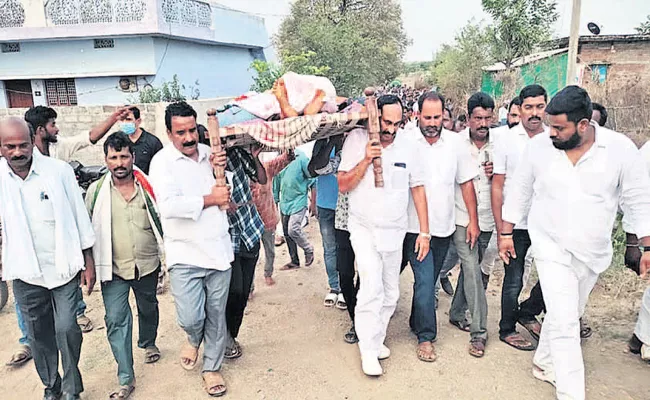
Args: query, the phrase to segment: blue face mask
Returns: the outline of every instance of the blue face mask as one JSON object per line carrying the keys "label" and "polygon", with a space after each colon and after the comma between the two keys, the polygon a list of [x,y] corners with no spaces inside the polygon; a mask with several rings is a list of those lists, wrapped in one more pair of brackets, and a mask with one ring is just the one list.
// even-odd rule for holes
{"label": "blue face mask", "polygon": [[133,135],[136,131],[136,127],[135,123],[131,122],[123,122],[120,127],[120,130],[128,135]]}

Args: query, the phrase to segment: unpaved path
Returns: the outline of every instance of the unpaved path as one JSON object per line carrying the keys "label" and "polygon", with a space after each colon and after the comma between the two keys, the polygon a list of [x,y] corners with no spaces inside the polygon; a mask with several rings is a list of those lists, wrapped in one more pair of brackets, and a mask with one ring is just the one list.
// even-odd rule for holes
{"label": "unpaved path", "polygon": [[[468,336],[447,323],[450,298],[442,293],[438,315],[439,333],[436,345],[439,360],[431,364],[420,362],[415,356],[416,338],[409,332],[408,323],[412,291],[412,274],[407,270],[401,278],[401,296],[397,311],[391,322],[386,343],[392,350],[392,357],[382,363],[387,373],[379,379],[366,378],[361,371],[357,347],[343,342],[342,337],[349,325],[347,313],[321,306],[326,290],[326,277],[321,255],[312,268],[288,272],[276,272],[277,285],[271,288],[264,286],[260,263],[256,280],[256,296],[249,305],[240,336],[244,354],[241,359],[224,363],[223,371],[229,387],[228,399],[393,399],[401,397],[412,399],[554,399],[553,388],[534,379],[531,374],[532,353],[519,352],[498,341],[499,294],[498,277],[493,279],[488,297],[490,310],[488,347],[484,359],[473,359],[467,352]],[[617,301],[606,298],[597,289],[592,296],[589,312],[596,332],[584,345],[587,374],[588,399],[650,400],[650,366],[626,352],[625,341],[634,327],[634,304],[620,307],[626,312],[617,312]],[[178,363],[178,350],[185,337],[175,322],[175,310],[170,292],[160,297],[161,319],[158,344],[163,353],[162,359],[154,365],[144,365],[142,350],[135,350],[135,366],[138,386],[133,398],[137,400],[152,399],[208,399],[202,390],[199,371],[185,372]],[[104,313],[100,293],[88,297],[89,315],[98,327],[84,337],[81,366],[85,387],[83,398],[88,400],[103,399],[116,387],[116,366],[111,355],[103,322]],[[42,399],[42,387],[32,363],[20,369],[0,368],[0,400]],[[18,331],[11,301],[0,314],[0,361],[8,360],[17,343]],[[312,221],[308,229],[315,244],[320,249],[317,221]],[[276,265],[282,265],[288,258],[284,247],[279,249]]]}

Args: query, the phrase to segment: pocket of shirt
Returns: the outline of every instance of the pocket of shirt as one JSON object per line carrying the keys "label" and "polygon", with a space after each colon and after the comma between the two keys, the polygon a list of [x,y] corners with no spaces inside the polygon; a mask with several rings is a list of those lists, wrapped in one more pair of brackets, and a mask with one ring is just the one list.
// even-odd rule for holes
{"label": "pocket of shirt", "polygon": [[403,166],[391,165],[390,170],[390,188],[393,190],[408,190],[409,184],[409,171],[407,170],[406,165]]}

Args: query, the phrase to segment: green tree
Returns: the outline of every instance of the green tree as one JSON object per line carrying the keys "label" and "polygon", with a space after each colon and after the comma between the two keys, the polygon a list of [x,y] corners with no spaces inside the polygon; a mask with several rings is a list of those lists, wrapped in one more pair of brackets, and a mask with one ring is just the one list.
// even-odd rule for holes
{"label": "green tree", "polygon": [[327,75],[341,95],[352,95],[360,93],[364,87],[389,81],[397,77],[402,69],[401,61],[410,42],[405,33],[402,23],[400,5],[394,0],[296,0],[292,6],[290,15],[283,21],[275,41],[283,65],[287,64],[291,57],[306,52],[314,52],[313,64],[330,67]]}
{"label": "green tree", "polygon": [[551,38],[552,26],[558,17],[555,0],[482,0],[483,10],[491,16],[494,23],[488,31],[492,49],[492,55],[495,60],[501,62],[509,69],[518,58],[531,54],[537,46]]}
{"label": "green tree", "polygon": [[[172,102],[185,101],[186,97],[184,93],[186,88],[184,84],[180,83],[178,76],[175,74],[172,79],[172,81],[165,81],[158,87],[150,86],[143,89],[139,92],[137,96],[131,98],[129,101],[133,103],[143,104],[161,102]],[[190,86],[190,96],[192,100],[196,100],[200,97],[200,92],[198,88],[199,84],[199,80],[196,80],[193,86]]]}
{"label": "green tree", "polygon": [[260,60],[256,60],[251,64],[250,68],[256,72],[251,90],[258,92],[263,92],[272,88],[275,81],[287,72],[290,71],[301,74],[324,76],[331,69],[327,66],[317,66],[312,64],[312,59],[316,54],[313,52],[302,52],[301,54],[288,56],[284,59],[282,65],[275,64]]}
{"label": "green tree", "polygon": [[481,88],[482,67],[492,63],[490,42],[486,28],[472,20],[457,34],[452,45],[445,44],[437,55],[430,72],[433,81],[447,97],[461,103],[472,94]]}
{"label": "green tree", "polygon": [[638,27],[634,28],[639,34],[650,35],[650,15],[648,15],[646,21],[641,23]]}

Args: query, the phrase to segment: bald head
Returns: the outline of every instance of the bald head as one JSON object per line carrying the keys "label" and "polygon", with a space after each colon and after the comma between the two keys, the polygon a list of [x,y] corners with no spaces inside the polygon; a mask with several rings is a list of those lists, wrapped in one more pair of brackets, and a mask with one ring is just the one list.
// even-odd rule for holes
{"label": "bald head", "polygon": [[12,170],[22,176],[21,171],[29,171],[31,165],[33,150],[33,139],[28,125],[23,119],[15,117],[10,117],[0,121],[0,152],[7,161]]}
{"label": "bald head", "polygon": [[376,91],[377,90],[373,87],[367,87],[364,91],[364,95],[367,96],[371,96],[375,95]]}

